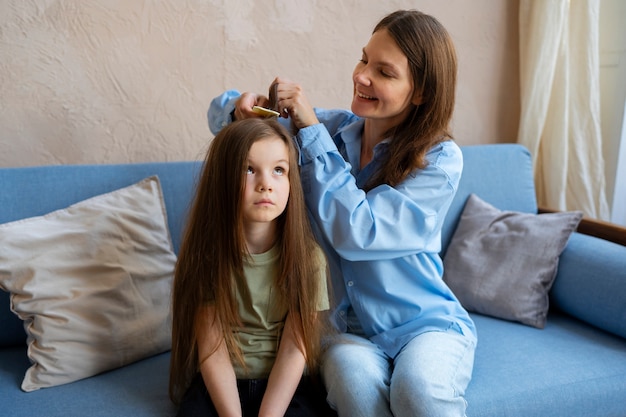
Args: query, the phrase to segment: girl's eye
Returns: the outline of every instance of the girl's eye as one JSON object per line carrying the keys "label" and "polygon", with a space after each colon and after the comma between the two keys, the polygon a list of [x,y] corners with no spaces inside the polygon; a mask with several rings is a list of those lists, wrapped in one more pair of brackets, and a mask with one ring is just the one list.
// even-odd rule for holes
{"label": "girl's eye", "polygon": [[249,175],[254,173],[254,169],[250,166],[248,166],[246,171],[246,175],[247,174]]}
{"label": "girl's eye", "polygon": [[274,170],[275,174],[278,175],[284,175],[286,170],[284,168],[280,167],[276,167]]}

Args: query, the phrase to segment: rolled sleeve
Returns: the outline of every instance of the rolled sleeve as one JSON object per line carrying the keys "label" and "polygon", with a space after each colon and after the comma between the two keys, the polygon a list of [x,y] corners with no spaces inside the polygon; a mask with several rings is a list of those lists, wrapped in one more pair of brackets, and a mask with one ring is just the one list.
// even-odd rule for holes
{"label": "rolled sleeve", "polygon": [[337,152],[337,149],[328,132],[321,123],[301,129],[296,137],[296,141],[300,151],[300,164],[303,165],[309,163],[318,158],[330,152]]}
{"label": "rolled sleeve", "polygon": [[211,101],[207,114],[208,122],[211,132],[215,135],[226,126],[232,122],[232,117],[231,115],[235,108],[235,103],[240,96],[240,92],[236,90],[228,90]]}

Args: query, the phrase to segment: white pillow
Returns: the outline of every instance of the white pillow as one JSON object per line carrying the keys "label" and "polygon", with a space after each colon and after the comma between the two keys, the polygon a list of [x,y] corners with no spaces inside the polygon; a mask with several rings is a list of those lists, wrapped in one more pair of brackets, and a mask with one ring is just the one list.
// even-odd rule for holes
{"label": "white pillow", "polygon": [[23,320],[27,335],[28,353],[32,366],[27,370],[21,387],[26,392],[71,382],[122,366],[169,349],[171,345],[170,292],[176,257],[172,248],[159,181],[156,175],[125,188],[97,196],[43,216],[30,218],[0,225],[0,288],[11,293],[11,310]]}

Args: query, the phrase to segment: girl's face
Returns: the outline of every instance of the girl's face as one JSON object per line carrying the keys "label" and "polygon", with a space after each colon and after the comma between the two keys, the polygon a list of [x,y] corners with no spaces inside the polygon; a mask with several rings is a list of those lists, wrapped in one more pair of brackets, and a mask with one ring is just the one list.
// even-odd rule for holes
{"label": "girl's face", "polygon": [[414,92],[414,85],[407,58],[385,28],[375,32],[371,37],[368,43],[363,49],[363,56],[353,71],[354,94],[351,108],[353,113],[364,118],[379,120],[385,124],[387,129],[397,125],[406,118],[411,109],[411,104],[418,105],[421,101],[421,95]]}
{"label": "girl's face", "polygon": [[254,223],[270,223],[282,214],[286,207],[290,192],[289,171],[289,151],[287,145],[277,135],[256,141],[251,147],[248,154],[248,163],[243,201],[243,218],[246,225]]}

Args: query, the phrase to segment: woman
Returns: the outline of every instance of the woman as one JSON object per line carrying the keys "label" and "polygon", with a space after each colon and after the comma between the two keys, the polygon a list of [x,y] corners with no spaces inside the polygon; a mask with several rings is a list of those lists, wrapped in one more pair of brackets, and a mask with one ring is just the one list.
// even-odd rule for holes
{"label": "woman", "polygon": [[[333,309],[333,323],[342,334],[332,339],[322,359],[322,374],[328,393],[328,402],[342,416],[464,416],[466,407],[464,394],[471,377],[476,339],[475,325],[443,280],[443,268],[440,256],[442,224],[457,189],[462,169],[462,155],[448,130],[454,107],[457,65],[453,43],[444,27],[435,18],[414,10],[392,12],[377,24],[353,73],[353,97],[351,111],[312,109],[301,86],[278,77],[271,86],[276,89],[276,108],[297,130],[296,140],[300,150],[301,177],[307,203],[318,238],[328,256],[337,306]],[[241,94],[232,90],[215,99],[209,110],[209,122],[214,133],[234,119],[258,117],[251,109],[255,105],[268,106],[268,97],[252,93]]]}

